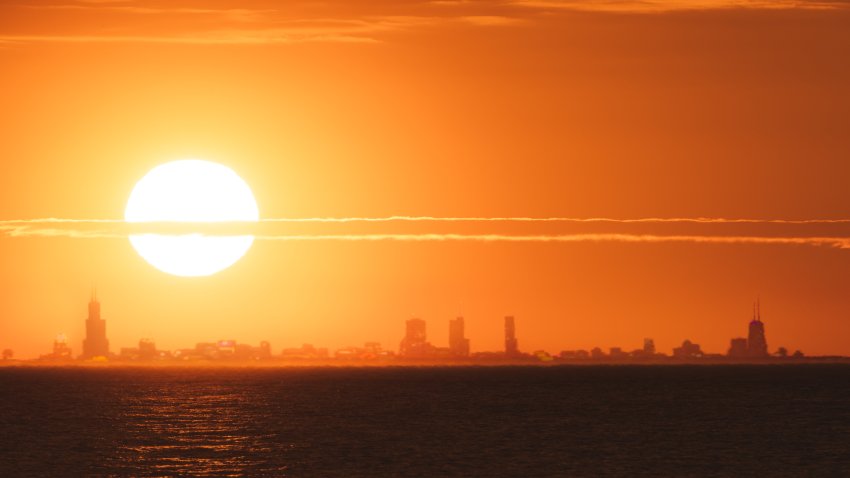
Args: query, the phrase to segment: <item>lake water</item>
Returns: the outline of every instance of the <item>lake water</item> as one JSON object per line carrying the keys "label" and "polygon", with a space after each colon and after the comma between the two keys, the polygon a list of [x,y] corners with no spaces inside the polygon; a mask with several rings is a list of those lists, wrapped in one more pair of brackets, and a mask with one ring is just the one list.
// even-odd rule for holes
{"label": "lake water", "polygon": [[277,369],[204,368],[123,369],[43,368],[0,368],[0,475],[5,476],[541,476],[675,476],[679,477],[744,476],[850,476],[850,365],[803,365],[751,366],[606,366],[407,368],[299,368]]}

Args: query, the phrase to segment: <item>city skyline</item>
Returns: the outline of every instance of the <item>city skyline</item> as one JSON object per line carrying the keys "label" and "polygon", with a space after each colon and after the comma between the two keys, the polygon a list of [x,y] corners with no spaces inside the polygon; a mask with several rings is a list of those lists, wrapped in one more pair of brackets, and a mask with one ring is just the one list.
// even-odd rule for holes
{"label": "city skyline", "polygon": [[[405,333],[397,350],[383,348],[381,342],[367,341],[363,347],[349,345],[333,350],[305,342],[299,347],[282,347],[281,353],[275,354],[270,342],[263,340],[257,348],[231,339],[197,343],[194,348],[183,348],[172,351],[157,348],[155,338],[140,338],[137,347],[120,347],[120,352],[111,352],[106,334],[106,320],[100,316],[100,303],[94,287],[89,300],[86,327],[87,334],[82,343],[82,353],[75,355],[66,335],[61,333],[55,337],[52,353],[39,355],[39,359],[54,362],[70,362],[76,359],[92,361],[125,363],[129,361],[208,359],[227,357],[239,357],[243,360],[256,359],[341,360],[384,359],[398,358],[405,360],[463,361],[467,359],[539,361],[623,360],[725,358],[735,360],[760,359],[772,357],[805,357],[800,349],[792,350],[782,344],[772,351],[768,348],[764,323],[761,317],[761,298],[754,301],[746,338],[731,337],[727,351],[721,353],[702,349],[698,343],[685,338],[680,346],[674,346],[670,355],[656,349],[654,338],[644,337],[642,348],[630,350],[619,346],[612,346],[606,351],[598,346],[570,350],[550,351],[541,349],[520,351],[515,316],[503,316],[504,346],[501,350],[482,350],[470,352],[470,338],[465,335],[465,318],[461,316],[448,320],[448,343],[444,348],[428,341],[427,320],[416,317],[405,320]],[[3,350],[3,360],[14,359],[14,349]]]}
{"label": "city skyline", "polygon": [[846,431],[850,404],[850,26],[849,0],[0,0],[0,390],[0,476],[407,476],[440,477],[611,476],[850,476],[850,449],[832,433]]}
{"label": "city skyline", "polygon": [[[109,300],[110,340],[116,345],[154,336],[163,347],[180,347],[202,335],[294,346],[293,336],[339,349],[354,339],[396,344],[399,317],[463,317],[473,351],[502,348],[501,316],[523,317],[521,348],[544,349],[630,343],[652,330],[657,347],[669,350],[691,334],[708,350],[723,350],[751,298],[760,295],[770,304],[771,340],[818,355],[850,355],[850,248],[849,136],[842,131],[850,108],[848,52],[850,7],[841,2],[701,2],[694,4],[567,2],[315,2],[282,8],[266,0],[131,0],[128,5],[68,0],[69,6],[26,0],[0,3],[0,105],[2,173],[0,177],[0,346],[29,358],[43,354],[45,339],[63,330],[81,351],[80,297],[94,281]],[[201,159],[227,168],[249,188],[255,204],[227,217],[258,221],[237,231],[255,235],[249,250],[228,268],[204,277],[178,277],[154,267],[128,239],[146,228],[138,220],[152,204],[177,213],[174,190],[160,205],[143,179],[166,164]],[[213,213],[229,213],[225,187],[201,194]],[[217,270],[231,259],[171,268],[147,253],[161,268],[182,273]],[[441,327],[432,332],[434,342],[447,343],[448,331]]]}

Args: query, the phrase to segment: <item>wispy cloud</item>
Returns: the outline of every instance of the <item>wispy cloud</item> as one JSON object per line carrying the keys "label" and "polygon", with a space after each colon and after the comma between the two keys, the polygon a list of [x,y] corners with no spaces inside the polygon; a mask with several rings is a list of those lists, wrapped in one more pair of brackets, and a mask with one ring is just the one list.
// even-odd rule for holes
{"label": "wispy cloud", "polygon": [[211,8],[167,7],[138,6],[126,2],[93,3],[89,4],[53,4],[23,5],[23,8],[46,11],[72,11],[95,12],[115,12],[144,15],[195,15],[218,16],[229,19],[249,21],[261,19],[266,15],[275,13],[276,10],[268,9],[226,8],[215,9]]}
{"label": "wispy cloud", "polygon": [[127,233],[111,232],[107,229],[99,230],[78,229],[71,227],[59,227],[16,225],[0,225],[0,236],[4,236],[14,238],[61,238],[84,239],[124,239],[128,237]]}
{"label": "wispy cloud", "polygon": [[440,241],[508,242],[549,243],[608,242],[637,243],[687,243],[710,244],[763,244],[825,246],[843,249],[850,249],[850,238],[822,237],[784,237],[666,235],[626,234],[581,234],[535,235],[473,234],[341,234],[337,235],[293,235],[255,236],[261,240],[298,241],[404,241],[421,242]]}
{"label": "wispy cloud", "polygon": [[501,26],[517,24],[525,21],[521,18],[498,15],[468,15],[466,16],[462,16],[458,18],[459,21],[480,26]]}
{"label": "wispy cloud", "polygon": [[389,216],[385,217],[357,217],[337,218],[331,217],[262,219],[267,222],[393,222],[397,221],[412,222],[561,222],[584,223],[598,223],[602,222],[627,224],[632,223],[700,223],[704,224],[719,223],[766,224],[850,224],[850,219],[757,219],[735,218],[707,218],[703,217],[689,218],[607,218],[597,217],[589,218],[567,217],[446,217],[424,216]]}
{"label": "wispy cloud", "polygon": [[[495,27],[523,22],[522,18],[496,14],[485,7],[469,12],[451,12],[444,9],[433,9],[427,2],[403,7],[391,4],[382,5],[320,4],[308,2],[297,2],[273,8],[265,3],[247,2],[220,3],[220,8],[200,8],[195,3],[176,1],[166,3],[139,1],[129,2],[107,1],[90,1],[69,3],[0,4],[0,15],[12,19],[23,11],[29,11],[27,21],[6,32],[0,26],[0,43],[132,43],[217,45],[288,44],[313,42],[377,43],[383,34],[449,25],[470,25],[474,27]],[[166,23],[151,23],[151,18],[166,19]],[[39,12],[34,20],[31,12]]]}
{"label": "wispy cloud", "polygon": [[[597,223],[601,222],[630,224],[635,223],[688,223],[711,224],[725,223],[730,224],[790,224],[794,225],[817,224],[850,224],[850,219],[846,218],[787,219],[777,218],[765,218],[677,217],[668,218],[656,217],[634,218],[582,217],[563,217],[559,216],[541,217],[519,216],[510,217],[506,216],[485,217],[471,216],[456,217],[422,216],[396,215],[392,216],[372,217],[314,217],[292,218],[265,218],[251,222],[268,223],[336,223],[359,222],[552,222]],[[0,225],[57,224],[127,224],[127,221],[120,219],[103,219],[85,218],[81,219],[48,217],[44,218],[0,220]]]}
{"label": "wispy cloud", "polygon": [[122,4],[131,3],[135,0],[76,0],[77,3],[84,4]]}
{"label": "wispy cloud", "polygon": [[739,9],[760,10],[821,9],[847,9],[850,4],[843,0],[513,0],[481,1],[355,2],[288,2],[284,5],[249,0],[216,2],[216,7],[199,7],[196,1],[176,0],[165,2],[146,0],[83,0],[54,3],[24,2],[0,4],[0,17],[8,20],[0,29],[0,43],[7,45],[54,43],[83,44],[122,43],[206,45],[256,45],[295,44],[313,42],[376,43],[385,41],[391,33],[419,31],[444,27],[499,28],[537,21],[542,13],[577,11],[619,13],[653,13]]}
{"label": "wispy cloud", "polygon": [[699,11],[733,9],[766,10],[780,10],[801,9],[816,10],[839,9],[847,8],[848,4],[844,1],[816,0],[510,0],[510,4],[522,7],[543,10],[561,10],[595,12],[626,13],[659,13],[679,11]]}
{"label": "wispy cloud", "polygon": [[237,31],[215,32],[201,35],[151,36],[91,35],[12,35],[0,36],[0,42],[13,44],[18,43],[134,43],[164,44],[207,45],[246,45],[293,44],[311,42],[368,43],[377,43],[376,39],[363,36],[325,33],[321,34],[306,32],[294,32],[265,30],[261,32],[253,31]]}
{"label": "wispy cloud", "polygon": [[707,218],[638,218],[632,219],[549,217],[443,217],[421,216],[390,216],[386,217],[347,217],[275,218],[252,222],[199,223],[130,223],[114,219],[75,219],[49,218],[0,221],[0,234],[15,238],[38,237],[60,237],[78,239],[120,239],[136,234],[197,235],[254,235],[258,240],[281,241],[373,241],[444,242],[567,243],[592,242],[788,245],[817,246],[850,249],[850,236],[845,234],[832,236],[806,234],[805,230],[796,235],[756,234],[703,234],[612,232],[592,232],[529,234],[508,234],[503,231],[480,233],[375,233],[368,231],[328,233],[300,233],[280,228],[288,224],[325,224],[364,223],[367,228],[369,223],[502,223],[556,223],[642,225],[699,224],[814,226],[819,225],[849,225],[850,219],[753,219]]}

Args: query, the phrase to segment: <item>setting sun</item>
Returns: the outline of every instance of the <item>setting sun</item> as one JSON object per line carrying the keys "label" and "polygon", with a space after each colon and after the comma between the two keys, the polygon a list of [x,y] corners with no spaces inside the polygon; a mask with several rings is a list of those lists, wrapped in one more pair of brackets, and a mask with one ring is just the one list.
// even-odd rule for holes
{"label": "setting sun", "polygon": [[[180,160],[161,165],[153,169],[137,183],[130,196],[125,211],[125,220],[130,223],[153,222],[182,222],[193,223],[258,220],[258,209],[250,188],[235,172],[223,165],[201,160]],[[229,267],[242,257],[252,245],[254,239],[251,235],[220,237],[210,237],[196,233],[186,235],[136,234],[129,237],[133,246],[146,261],[161,271],[180,276],[207,276]]]}
{"label": "setting sun", "polygon": [[850,476],[850,116],[850,0],[0,0],[0,477],[61,476],[415,477]]}

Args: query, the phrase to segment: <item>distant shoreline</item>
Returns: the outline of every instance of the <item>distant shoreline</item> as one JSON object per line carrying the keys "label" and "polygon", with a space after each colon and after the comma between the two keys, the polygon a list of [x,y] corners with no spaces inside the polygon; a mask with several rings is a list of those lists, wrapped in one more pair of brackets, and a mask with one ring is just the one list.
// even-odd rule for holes
{"label": "distant shoreline", "polygon": [[582,367],[605,366],[725,366],[755,365],[772,366],[818,364],[850,364],[850,357],[836,356],[789,358],[770,358],[742,360],[738,359],[642,360],[561,360],[545,362],[529,360],[483,360],[455,361],[427,360],[289,360],[273,359],[249,361],[218,360],[170,361],[114,361],[108,362],[74,361],[16,360],[0,361],[0,368],[65,368],[88,369],[142,369],[155,368],[159,369],[180,368],[255,368],[260,369],[293,368],[421,368],[431,367],[438,368],[466,367],[470,368],[503,367]]}

